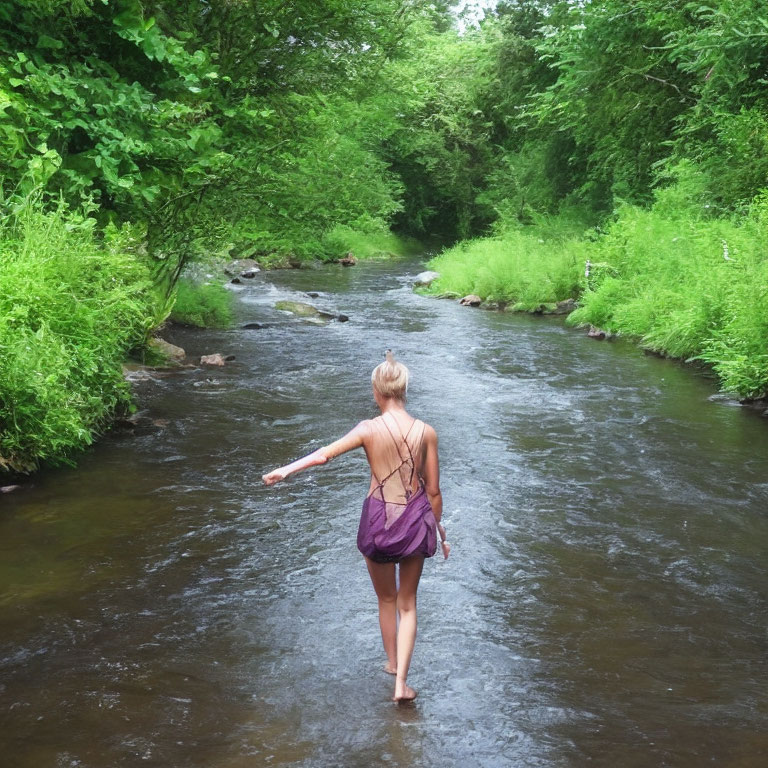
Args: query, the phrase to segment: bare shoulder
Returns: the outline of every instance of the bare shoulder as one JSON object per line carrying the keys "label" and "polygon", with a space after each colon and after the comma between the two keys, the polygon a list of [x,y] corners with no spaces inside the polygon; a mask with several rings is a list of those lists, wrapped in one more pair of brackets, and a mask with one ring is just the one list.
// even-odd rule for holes
{"label": "bare shoulder", "polygon": [[427,443],[437,444],[438,439],[437,434],[435,430],[432,426],[425,422],[423,422],[424,426],[423,437],[424,442]]}
{"label": "bare shoulder", "polygon": [[364,419],[356,424],[352,431],[358,434],[365,440],[369,438],[373,431],[373,419]]}

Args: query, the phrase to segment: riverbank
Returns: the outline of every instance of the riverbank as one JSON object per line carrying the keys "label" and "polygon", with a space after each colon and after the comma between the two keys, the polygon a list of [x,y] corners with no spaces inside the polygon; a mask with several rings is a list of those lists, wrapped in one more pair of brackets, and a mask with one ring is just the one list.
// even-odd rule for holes
{"label": "riverbank", "polygon": [[759,203],[742,219],[708,218],[689,209],[673,214],[662,197],[651,210],[626,205],[603,231],[592,231],[583,236],[548,236],[545,225],[513,230],[499,236],[463,242],[432,259],[428,266],[441,274],[426,290],[434,295],[477,295],[484,301],[497,302],[514,311],[540,311],[540,307],[571,299],[579,303],[567,322],[580,326],[591,325],[632,339],[650,352],[687,361],[700,361],[712,367],[723,390],[744,399],[762,399],[768,392],[768,313],[766,303],[768,280],[768,205]]}

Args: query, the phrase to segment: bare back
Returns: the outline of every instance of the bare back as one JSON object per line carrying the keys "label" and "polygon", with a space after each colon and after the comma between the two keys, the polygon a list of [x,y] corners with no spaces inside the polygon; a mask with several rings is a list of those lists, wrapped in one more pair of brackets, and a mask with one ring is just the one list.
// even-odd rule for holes
{"label": "bare back", "polygon": [[400,423],[393,414],[385,413],[380,416],[366,422],[366,432],[363,444],[372,473],[369,495],[380,492],[381,499],[387,502],[405,504],[412,494],[423,486],[423,471],[425,455],[424,435],[426,426],[424,422],[409,416]]}

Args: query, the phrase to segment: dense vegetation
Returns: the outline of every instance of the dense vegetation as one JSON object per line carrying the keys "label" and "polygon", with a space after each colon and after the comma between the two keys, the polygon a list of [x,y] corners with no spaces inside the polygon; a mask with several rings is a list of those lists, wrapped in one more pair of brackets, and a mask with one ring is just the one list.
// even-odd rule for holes
{"label": "dense vegetation", "polygon": [[402,208],[402,185],[382,148],[398,128],[389,99],[378,97],[388,64],[403,53],[408,35],[446,25],[446,9],[439,3],[332,0],[286,3],[273,0],[141,2],[134,0],[19,0],[0,5],[0,75],[0,248],[0,468],[26,471],[42,460],[65,460],[104,426],[110,413],[128,402],[119,364],[168,316],[194,324],[215,324],[227,319],[226,293],[181,276],[191,262],[218,257],[253,257],[268,265],[296,264],[311,258],[336,258],[353,249],[359,257],[404,248],[403,241],[389,232],[390,218]]}
{"label": "dense vegetation", "polygon": [[709,0],[697,3],[517,0],[501,1],[480,25],[458,34],[448,1],[394,0],[213,0],[13,0],[0,10],[0,153],[0,467],[26,471],[42,460],[60,460],[89,441],[128,400],[118,364],[168,316],[198,325],[227,318],[226,297],[214,286],[197,285],[188,265],[214,258],[251,257],[268,266],[404,250],[403,238],[433,235],[462,243],[438,256],[436,292],[476,293],[523,309],[573,296],[581,303],[571,319],[630,334],[655,351],[711,363],[726,388],[748,397],[768,391],[766,268],[768,141],[768,17],[758,0]]}
{"label": "dense vegetation", "polygon": [[726,389],[746,398],[768,393],[768,200],[764,191],[768,183],[768,18],[762,3],[730,0],[672,4],[658,0],[628,3],[611,0],[577,3],[518,0],[499,4],[496,16],[473,36],[486,52],[472,67],[473,94],[464,113],[464,176],[481,179],[463,199],[464,221],[491,221],[491,236],[460,244],[432,262],[443,276],[431,290],[444,293],[475,293],[525,309],[570,297],[579,297],[580,307],[570,318],[571,323],[590,323],[636,337],[646,347],[667,355],[710,362]]}

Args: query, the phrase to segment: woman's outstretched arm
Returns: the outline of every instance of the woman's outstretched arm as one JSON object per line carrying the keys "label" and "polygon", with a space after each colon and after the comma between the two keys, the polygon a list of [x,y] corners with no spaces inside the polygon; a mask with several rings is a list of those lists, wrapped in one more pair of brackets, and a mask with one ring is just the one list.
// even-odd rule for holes
{"label": "woman's outstretched arm", "polygon": [[360,422],[357,426],[341,438],[289,464],[271,471],[263,476],[263,480],[266,485],[272,485],[284,479],[290,475],[310,467],[324,464],[331,459],[346,452],[362,446],[366,432],[366,422]]}

